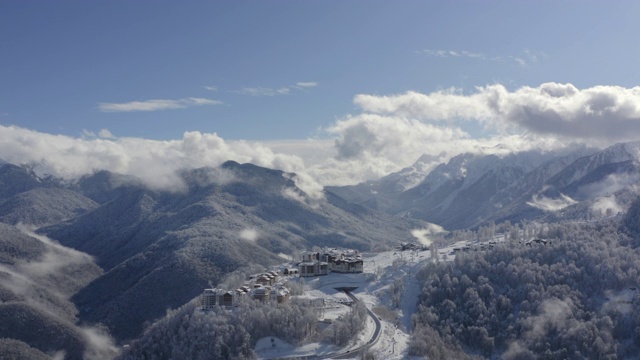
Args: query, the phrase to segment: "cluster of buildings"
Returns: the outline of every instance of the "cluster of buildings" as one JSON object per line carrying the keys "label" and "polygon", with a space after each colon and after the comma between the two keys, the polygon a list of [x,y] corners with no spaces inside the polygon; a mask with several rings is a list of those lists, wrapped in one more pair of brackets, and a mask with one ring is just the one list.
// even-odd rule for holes
{"label": "cluster of buildings", "polygon": [[429,250],[429,247],[424,245],[419,245],[414,243],[410,243],[404,242],[406,243],[403,243],[399,246],[396,249],[400,251],[424,251]]}
{"label": "cluster of buildings", "polygon": [[274,301],[278,303],[283,303],[288,301],[290,297],[290,291],[277,281],[279,276],[276,271],[272,271],[251,276],[246,284],[234,290],[220,289],[216,288],[204,290],[201,296],[201,309],[210,309],[217,306],[235,307],[241,297],[248,297],[255,300],[264,301]]}
{"label": "cluster of buildings", "polygon": [[[290,291],[279,282],[279,274],[276,270],[250,276],[247,282],[242,286],[234,290],[216,288],[204,289],[200,301],[201,308],[206,310],[218,306],[233,307],[238,304],[239,299],[246,297],[259,301],[283,303],[288,302],[290,297]],[[308,252],[304,254],[297,268],[293,267],[287,267],[281,272],[285,276],[293,276],[308,277],[326,275],[331,272],[344,273],[364,273],[363,259],[357,250],[327,248],[317,252]]]}
{"label": "cluster of buildings", "polygon": [[309,277],[325,275],[331,272],[346,273],[363,273],[364,269],[364,263],[362,257],[357,250],[330,248],[326,248],[319,252],[308,252],[303,255],[302,262],[298,263],[299,277]]}
{"label": "cluster of buildings", "polygon": [[531,240],[525,242],[525,245],[531,247],[534,243],[537,244],[541,244],[546,245],[549,243],[551,243],[551,241],[546,239],[535,238]]}
{"label": "cluster of buildings", "polygon": [[476,239],[471,245],[467,243],[463,246],[459,247],[454,247],[452,250],[453,253],[463,252],[476,251],[481,251],[492,250],[497,243],[494,239],[488,242],[480,242]]}

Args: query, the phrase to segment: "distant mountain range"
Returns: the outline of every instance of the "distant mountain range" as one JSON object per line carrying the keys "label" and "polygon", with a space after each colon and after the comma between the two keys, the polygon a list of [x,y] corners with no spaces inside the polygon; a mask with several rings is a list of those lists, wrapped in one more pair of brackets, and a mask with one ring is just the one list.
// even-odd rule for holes
{"label": "distant mountain range", "polygon": [[[635,197],[635,187],[640,178],[639,145],[634,143],[615,145],[600,151],[584,149],[561,153],[534,151],[517,153],[504,156],[475,154],[461,154],[421,175],[419,171],[431,159],[421,159],[409,168],[374,181],[370,181],[353,186],[329,187],[326,190],[356,204],[383,211],[390,215],[420,219],[440,225],[449,230],[475,227],[489,222],[516,221],[532,219],[587,218],[617,211],[626,208]],[[421,176],[423,180],[415,182]]]}
{"label": "distant mountain range", "polygon": [[[53,353],[60,346],[40,333],[23,331],[25,324],[49,332],[63,331],[68,341],[64,347],[68,358],[82,358],[91,345],[78,324],[103,324],[119,342],[138,337],[148,323],[197,296],[204,288],[216,285],[224,274],[253,265],[266,266],[280,263],[314,246],[337,246],[366,251],[386,248],[412,239],[411,230],[428,228],[432,222],[451,230],[478,226],[491,222],[533,220],[585,219],[609,216],[626,209],[637,195],[636,186],[640,177],[639,144],[621,144],[599,151],[584,149],[562,153],[528,152],[506,155],[461,154],[432,169],[433,158],[425,156],[412,166],[378,180],[351,186],[326,188],[322,199],[314,199],[295,186],[295,174],[229,161],[216,168],[189,169],[178,174],[181,184],[172,191],[151,190],[135,177],[99,171],[72,182],[40,177],[26,167],[0,163],[0,279],[0,323],[0,337],[20,344],[15,348],[27,354]],[[63,247],[37,234],[57,240]]]}

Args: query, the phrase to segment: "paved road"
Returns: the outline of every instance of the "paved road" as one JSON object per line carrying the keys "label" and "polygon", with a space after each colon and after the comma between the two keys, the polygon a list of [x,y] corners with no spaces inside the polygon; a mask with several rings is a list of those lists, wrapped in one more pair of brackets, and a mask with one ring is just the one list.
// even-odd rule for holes
{"label": "paved road", "polygon": [[[333,359],[343,359],[355,357],[359,355],[363,352],[367,350],[377,342],[381,333],[381,323],[377,316],[367,307],[366,309],[368,314],[374,321],[376,327],[373,335],[369,341],[361,346],[357,348],[344,352],[318,357],[320,359],[326,358]],[[355,303],[360,301],[349,291],[344,291],[347,296],[352,299]]]}

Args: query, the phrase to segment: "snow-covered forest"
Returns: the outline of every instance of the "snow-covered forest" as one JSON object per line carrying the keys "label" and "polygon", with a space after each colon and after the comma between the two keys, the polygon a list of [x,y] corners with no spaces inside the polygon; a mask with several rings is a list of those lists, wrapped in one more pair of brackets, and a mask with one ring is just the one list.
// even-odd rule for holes
{"label": "snow-covered forest", "polygon": [[[431,256],[417,262],[416,284],[396,278],[385,291],[379,292],[379,301],[395,309],[403,308],[402,303],[418,301],[408,330],[411,334],[404,356],[417,356],[432,359],[471,359],[492,358],[515,359],[634,359],[640,352],[640,315],[636,310],[640,305],[640,239],[637,225],[640,219],[640,201],[635,201],[625,218],[615,217],[588,222],[532,223],[487,225],[474,230],[457,231],[435,240],[442,248],[431,247]],[[217,308],[208,312],[201,311],[194,300],[149,327],[142,338],[135,342],[121,355],[121,359],[184,358],[256,358],[255,347],[259,339],[273,337],[297,346],[314,341],[343,347],[363,330],[366,311],[363,303],[357,302],[345,316],[324,328],[318,326],[319,310],[296,301],[286,304],[266,304],[246,300],[232,310]],[[432,255],[452,251],[456,243],[472,243],[476,240],[485,245],[492,239],[493,247],[474,245],[470,251],[458,251],[454,257]],[[416,286],[417,298],[404,299],[402,295],[414,292],[406,286]],[[228,276],[227,282],[236,283],[242,277],[235,273]],[[402,257],[399,252],[392,265],[388,270],[397,268]],[[366,355],[378,359],[374,350]]]}
{"label": "snow-covered forest", "polygon": [[320,341],[342,347],[363,329],[366,316],[366,309],[362,303],[356,303],[344,317],[324,329],[318,328],[319,309],[303,301],[293,301],[281,304],[260,302],[245,298],[241,298],[237,307],[230,309],[218,307],[205,311],[201,310],[196,299],[173,311],[169,311],[166,316],[147,329],[142,337],[136,341],[119,357],[123,360],[146,359],[246,359],[255,358],[254,348],[257,340],[267,337],[274,337],[292,344],[299,344],[303,341]]}
{"label": "snow-covered forest", "polygon": [[418,302],[418,310],[413,316],[414,330],[409,350],[410,354],[439,358],[473,358],[536,359],[621,359],[638,358],[640,351],[640,291],[637,287],[640,280],[640,243],[635,232],[639,219],[637,201],[623,221],[611,219],[598,222],[562,223],[541,226],[537,235],[551,241],[547,245],[534,243],[529,246],[520,239],[522,231],[512,231],[506,242],[491,251],[458,254],[453,262],[428,263],[417,275],[422,287]]}

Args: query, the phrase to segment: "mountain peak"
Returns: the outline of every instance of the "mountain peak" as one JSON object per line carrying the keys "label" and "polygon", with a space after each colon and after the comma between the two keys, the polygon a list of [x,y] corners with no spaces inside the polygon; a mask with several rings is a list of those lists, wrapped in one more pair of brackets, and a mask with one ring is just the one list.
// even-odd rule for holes
{"label": "mountain peak", "polygon": [[226,161],[219,166],[222,168],[235,168],[240,166],[240,163],[237,162],[232,160],[228,160]]}

